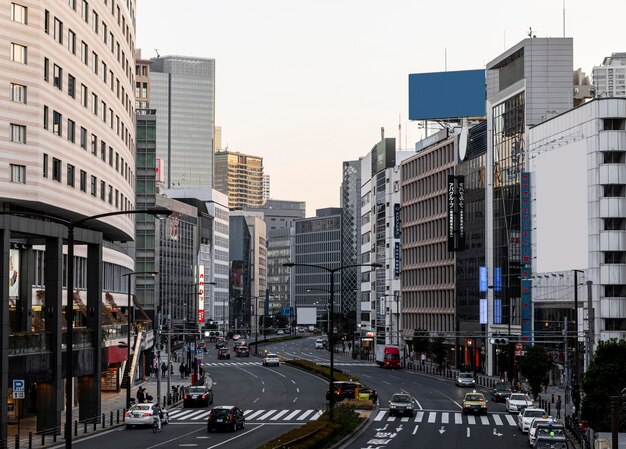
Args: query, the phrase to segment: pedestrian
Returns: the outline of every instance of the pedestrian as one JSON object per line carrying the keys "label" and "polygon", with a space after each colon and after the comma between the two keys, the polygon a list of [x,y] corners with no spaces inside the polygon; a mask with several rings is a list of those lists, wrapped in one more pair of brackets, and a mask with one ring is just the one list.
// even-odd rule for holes
{"label": "pedestrian", "polygon": [[184,363],[181,363],[179,367],[179,372],[182,380],[185,376],[186,369]]}
{"label": "pedestrian", "polygon": [[350,353],[352,349],[352,343],[350,342],[348,342],[348,349]]}
{"label": "pedestrian", "polygon": [[188,365],[186,365],[185,368],[185,376],[186,378],[190,377],[191,373],[191,367]]}
{"label": "pedestrian", "polygon": [[167,373],[167,365],[164,361],[161,366],[162,377],[165,377]]}
{"label": "pedestrian", "polygon": [[145,389],[141,386],[140,386],[137,391],[137,393],[136,395],[138,403],[142,403],[143,402],[145,397],[144,394]]}
{"label": "pedestrian", "polygon": [[202,377],[204,376],[204,369],[201,365],[199,368],[199,376]]}
{"label": "pedestrian", "polygon": [[174,371],[173,364],[174,363],[170,362],[170,375],[174,375]]}
{"label": "pedestrian", "polygon": [[562,403],[560,394],[559,396],[558,394],[555,405],[556,411],[556,419],[561,419],[561,409]]}
{"label": "pedestrian", "polygon": [[146,393],[145,400],[145,402],[150,403],[153,401],[153,397],[150,393]]}

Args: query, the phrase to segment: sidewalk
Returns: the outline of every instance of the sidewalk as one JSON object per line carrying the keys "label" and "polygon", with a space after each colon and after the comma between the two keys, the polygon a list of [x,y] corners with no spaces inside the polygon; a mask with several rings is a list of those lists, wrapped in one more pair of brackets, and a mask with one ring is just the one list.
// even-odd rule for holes
{"label": "sidewalk", "polygon": [[[85,435],[92,434],[96,431],[107,430],[114,426],[123,425],[123,415],[126,405],[126,390],[122,388],[117,392],[101,391],[101,416],[87,423],[77,423],[79,415],[79,407],[75,406],[72,410],[72,416],[75,423],[73,430],[73,439],[79,439]],[[52,435],[52,431],[46,435],[37,434],[37,420],[36,416],[19,419],[19,445],[16,446],[16,436],[18,432],[18,422],[11,422],[8,427],[8,448],[17,448],[22,449],[47,447],[55,443],[59,444],[65,441],[64,433],[66,414],[63,410],[61,416],[61,427],[57,435]],[[131,397],[136,400],[136,393],[139,386],[145,387],[147,392],[153,395],[157,402],[157,375],[152,375],[143,381],[138,379],[132,384]],[[180,362],[173,362],[174,372],[170,377],[170,386],[182,385],[187,387],[191,382],[191,377],[182,379],[178,371]],[[161,379],[161,403],[168,392],[167,376]],[[102,418],[104,415],[104,423]]]}

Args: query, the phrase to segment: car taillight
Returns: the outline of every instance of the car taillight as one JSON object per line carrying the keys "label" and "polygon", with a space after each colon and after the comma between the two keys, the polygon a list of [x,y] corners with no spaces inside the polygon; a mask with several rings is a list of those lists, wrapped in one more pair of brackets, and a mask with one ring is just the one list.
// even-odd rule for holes
{"label": "car taillight", "polygon": [[131,416],[130,412],[126,412],[125,415],[126,417],[130,417]]}
{"label": "car taillight", "polygon": [[152,416],[152,413],[144,413],[144,417]]}
{"label": "car taillight", "polygon": [[186,393],[184,396],[185,401],[187,398],[188,400],[188,396]]}
{"label": "car taillight", "polygon": [[337,392],[338,395],[341,395],[342,391],[341,393],[341,389],[338,389]]}
{"label": "car taillight", "polygon": [[205,399],[206,397],[206,393],[202,395],[202,399]]}

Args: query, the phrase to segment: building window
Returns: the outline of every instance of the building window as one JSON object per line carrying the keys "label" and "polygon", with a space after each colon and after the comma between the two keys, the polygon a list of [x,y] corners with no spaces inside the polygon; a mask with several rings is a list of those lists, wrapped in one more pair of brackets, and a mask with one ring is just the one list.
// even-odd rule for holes
{"label": "building window", "polygon": [[44,15],[44,30],[46,34],[49,34],[50,14],[51,13],[47,10],[45,10]]}
{"label": "building window", "polygon": [[48,129],[49,125],[49,107],[44,105],[43,114],[43,127],[46,131]]}
{"label": "building window", "polygon": [[48,178],[48,164],[49,158],[47,154],[43,154],[43,170],[42,175],[44,178]]}
{"label": "building window", "polygon": [[69,7],[73,10],[75,11],[76,9],[76,0],[68,0]]}
{"label": "building window", "polygon": [[98,96],[94,93],[92,93],[92,113],[97,116],[98,114]]}
{"label": "building window", "polygon": [[27,7],[16,3],[11,3],[11,17],[12,21],[18,22],[23,24],[27,24]]}
{"label": "building window", "polygon": [[67,164],[67,185],[71,187],[75,187],[75,168],[72,164]]}
{"label": "building window", "polygon": [[62,114],[56,111],[53,111],[53,134],[60,136],[62,136],[62,128],[61,124],[62,120]]}
{"label": "building window", "polygon": [[603,129],[606,130],[624,130],[626,129],[625,124],[626,126],[626,119],[622,118],[607,118],[603,119]]}
{"label": "building window", "polygon": [[55,64],[54,63],[53,70],[53,85],[59,89],[60,90],[62,90],[62,81],[63,71],[61,67]]}
{"label": "building window", "polygon": [[20,183],[25,184],[26,182],[26,167],[23,165],[10,164],[11,178],[11,182]]}
{"label": "building window", "polygon": [[75,142],[75,122],[69,119],[68,118],[67,125],[67,139],[73,143]]}
{"label": "building window", "polygon": [[82,84],[81,85],[81,101],[82,105],[86,108],[88,107],[88,90],[86,85]]}
{"label": "building window", "polygon": [[99,28],[99,18],[98,13],[94,10],[92,10],[92,25],[93,31],[97,34],[98,34]]}
{"label": "building window", "polygon": [[27,101],[27,88],[26,86],[14,83],[11,83],[11,101],[25,104]]}
{"label": "building window", "polygon": [[16,43],[11,43],[11,60],[18,63],[27,64],[27,47]]}
{"label": "building window", "polygon": [[61,44],[63,44],[63,24],[59,19],[55,17],[54,22],[54,40]]}
{"label": "building window", "polygon": [[97,53],[93,52],[92,53],[92,70],[97,76],[98,72],[98,57]]}
{"label": "building window", "polygon": [[106,184],[104,181],[100,181],[100,199],[103,201],[105,201],[106,195]]}
{"label": "building window", "polygon": [[109,164],[112,168],[113,164],[113,148],[109,146],[109,154],[108,161],[109,159]]}
{"label": "building window", "polygon": [[89,18],[89,5],[87,1],[86,0],[82,0],[81,16],[84,21],[87,22],[88,22]]}
{"label": "building window", "polygon": [[49,81],[49,60],[48,58],[44,58],[44,62],[43,66],[44,70],[44,79],[46,82]]}
{"label": "building window", "polygon": [[97,196],[97,179],[95,176],[91,176],[91,195],[95,197]]}
{"label": "building window", "polygon": [[89,61],[88,57],[89,51],[88,43],[87,45],[84,41],[81,41],[81,60],[83,64],[88,65]]}
{"label": "building window", "polygon": [[96,135],[95,134],[91,134],[91,148],[92,154],[97,155],[98,145],[98,139]]}
{"label": "building window", "polygon": [[80,189],[81,191],[86,192],[86,183],[87,175],[85,171],[84,170],[80,170]]}
{"label": "building window", "polygon": [[76,85],[75,77],[69,74],[68,75],[68,95],[73,98],[75,98],[75,83]]}
{"label": "building window", "polygon": [[108,188],[108,203],[111,204],[113,203],[113,190],[112,186],[109,185]]}
{"label": "building window", "polygon": [[105,45],[108,43],[108,29],[106,24],[103,20],[102,25],[102,38]]}
{"label": "building window", "polygon": [[86,150],[87,148],[87,130],[83,127],[81,127],[80,142],[81,149],[82,148]]}
{"label": "building window", "polygon": [[76,35],[70,28],[68,31],[68,49],[71,53],[75,55],[76,53]]}
{"label": "building window", "polygon": [[61,160],[54,158],[53,157],[52,164],[52,179],[55,181],[61,182],[62,178],[61,173]]}
{"label": "building window", "polygon": [[11,134],[10,139],[13,143],[14,142],[25,144],[26,142],[26,126],[15,124],[11,124],[10,126],[10,130]]}

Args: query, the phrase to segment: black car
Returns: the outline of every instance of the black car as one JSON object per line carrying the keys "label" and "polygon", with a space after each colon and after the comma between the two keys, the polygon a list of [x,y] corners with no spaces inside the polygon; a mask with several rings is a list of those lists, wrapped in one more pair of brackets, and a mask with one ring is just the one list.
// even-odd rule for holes
{"label": "black car", "polygon": [[239,345],[235,351],[236,355],[236,357],[249,357],[249,349],[247,346]]}
{"label": "black car", "polygon": [[[356,390],[366,390],[369,394],[369,398],[375,403],[377,399],[377,395],[376,391],[368,388],[359,382],[353,381],[335,381],[333,384],[335,395],[335,401],[339,402],[345,399],[356,399]],[[326,393],[326,400],[330,400],[330,393],[328,390]]]}
{"label": "black car", "polygon": [[208,432],[221,429],[228,429],[235,431],[240,428],[243,429],[245,425],[244,411],[235,406],[217,406],[212,409],[207,418],[207,428]]}
{"label": "black car", "polygon": [[227,348],[224,347],[219,349],[218,350],[217,358],[220,359],[230,359],[230,350]]}
{"label": "black car", "polygon": [[184,396],[183,407],[190,407],[201,406],[205,407],[213,403],[213,393],[211,389],[207,386],[190,386],[187,390]]}
{"label": "black car", "polygon": [[506,402],[506,398],[508,398],[512,391],[512,386],[510,382],[497,382],[491,392],[491,399],[495,402]]}

